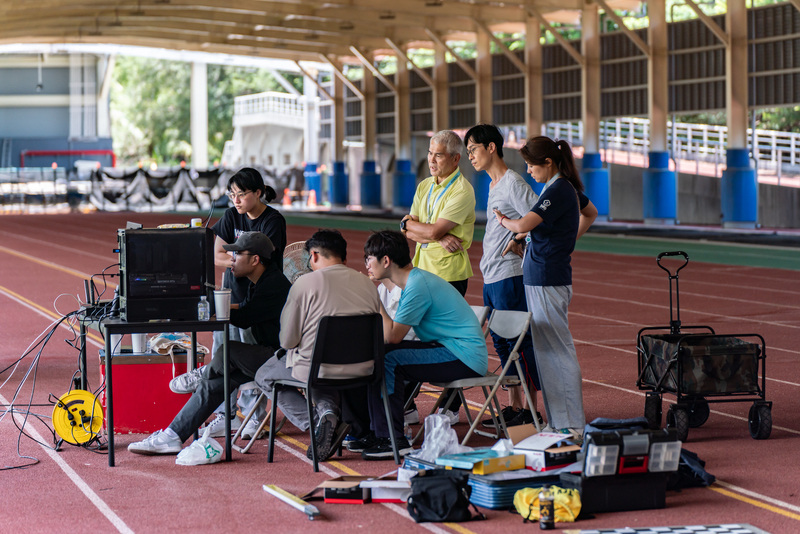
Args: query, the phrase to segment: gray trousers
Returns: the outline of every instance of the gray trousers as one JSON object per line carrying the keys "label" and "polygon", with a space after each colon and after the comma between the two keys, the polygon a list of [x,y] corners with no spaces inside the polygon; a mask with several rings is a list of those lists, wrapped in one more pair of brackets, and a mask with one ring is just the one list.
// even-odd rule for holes
{"label": "gray trousers", "polygon": [[[231,402],[232,410],[235,414],[237,403],[243,414],[246,414],[250,412],[260,394],[259,389],[249,389],[239,390],[239,388],[232,388],[231,395]],[[250,329],[242,329],[229,324],[229,341],[236,341],[248,344],[258,344],[252,334]],[[223,338],[223,332],[217,331],[213,333],[213,339],[212,354],[215,354],[218,349],[222,346]],[[266,403],[262,403],[254,416],[257,421],[262,421],[265,414]],[[216,408],[215,413],[220,415],[224,413],[224,402]]]}
{"label": "gray trousers", "polygon": [[[278,407],[291,423],[299,429],[306,432],[309,428],[308,412],[306,399],[296,388],[288,387],[279,390],[277,398]],[[257,385],[266,395],[271,396],[273,387],[273,381],[281,379],[294,379],[291,373],[291,368],[286,368],[286,358],[272,357],[257,371],[255,379]],[[327,412],[332,412],[339,417],[339,409],[335,390],[323,389],[314,389],[311,394],[315,407],[315,419],[317,420]]]}
{"label": "gray trousers", "polygon": [[525,291],[528,309],[532,314],[531,328],[537,367],[541,383],[543,399],[549,425],[555,429],[569,428],[582,429],[585,425],[582,390],[582,376],[568,322],[568,308],[572,295],[572,286],[525,286]]}
{"label": "gray trousers", "polygon": [[[174,431],[178,434],[182,442],[187,440],[214,411],[215,407],[224,401],[224,388],[222,347],[219,347],[193,394],[169,426]],[[252,345],[234,341],[229,341],[229,377],[232,390],[240,385],[253,380],[257,370],[275,353],[272,348],[259,345]]]}

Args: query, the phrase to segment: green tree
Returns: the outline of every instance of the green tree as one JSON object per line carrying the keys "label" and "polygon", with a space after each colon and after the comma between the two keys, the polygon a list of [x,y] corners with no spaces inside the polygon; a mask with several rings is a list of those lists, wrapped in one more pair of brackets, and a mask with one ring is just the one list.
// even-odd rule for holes
{"label": "green tree", "polygon": [[[190,89],[191,67],[189,63],[123,56],[118,58],[114,74],[115,80],[111,94],[112,133],[114,140],[114,149],[119,156],[121,165],[134,165],[140,161],[153,161],[159,164],[173,164],[191,160],[190,127]],[[221,156],[225,141],[232,139],[233,129],[234,97],[267,91],[285,91],[267,70],[208,64],[208,85],[209,159],[213,161]],[[289,75],[289,81],[302,92],[302,76]]]}

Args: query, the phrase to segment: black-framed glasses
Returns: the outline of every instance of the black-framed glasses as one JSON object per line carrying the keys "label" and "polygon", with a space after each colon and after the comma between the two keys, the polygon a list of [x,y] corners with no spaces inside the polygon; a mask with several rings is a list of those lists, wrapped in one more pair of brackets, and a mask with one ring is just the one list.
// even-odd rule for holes
{"label": "black-framed glasses", "polygon": [[235,260],[237,256],[252,256],[255,254],[244,252],[236,251],[232,251],[232,258]]}

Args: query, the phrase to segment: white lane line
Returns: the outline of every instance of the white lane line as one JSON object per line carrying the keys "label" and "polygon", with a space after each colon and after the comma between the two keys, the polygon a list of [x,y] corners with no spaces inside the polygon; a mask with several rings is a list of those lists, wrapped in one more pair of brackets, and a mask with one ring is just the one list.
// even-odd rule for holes
{"label": "white lane line", "polygon": [[[755,304],[769,307],[784,308],[795,310],[800,310],[800,306],[764,302],[752,300],[722,296],[718,295],[689,292],[684,290],[680,292],[681,296],[689,295],[709,299],[713,299],[729,301],[748,304]],[[575,280],[583,283],[599,285],[626,289],[629,290],[631,289],[630,285],[586,279],[577,278],[573,277],[573,284]],[[667,293],[668,289],[662,288],[640,287],[636,289],[647,291],[651,291],[661,293]]]}
{"label": "white lane line", "polygon": [[[745,317],[738,317],[684,308],[680,312],[687,313],[691,313],[730,320],[737,321],[743,321],[795,329],[800,329],[800,325],[795,325],[772,321],[767,321]],[[661,305],[624,299],[619,299],[615,298],[592,295],[585,293],[580,293],[575,295],[584,298],[590,298],[609,301],[662,309],[669,309],[669,307]]]}
{"label": "white lane line", "polygon": [[[313,465],[313,461],[308,459],[305,453],[301,452],[280,440],[275,440],[275,445],[308,464]],[[413,521],[406,510],[394,504],[388,503],[380,503],[387,508]],[[426,523],[417,525],[437,534],[449,534],[447,531]],[[321,471],[332,477],[337,477],[341,474],[326,466],[321,461],[318,465]]]}
{"label": "white lane line", "polygon": [[[58,316],[55,315],[51,316],[41,310],[18,298],[0,289],[0,294],[4,295],[10,299],[33,311],[39,315],[51,321]],[[87,334],[87,342],[90,343],[99,348],[104,348],[104,345],[91,338]],[[73,333],[73,329],[66,323],[61,323],[60,327]],[[77,336],[77,330],[75,332]]]}
{"label": "white lane line", "polygon": [[754,492],[717,479],[715,483],[727,489],[773,504],[796,512],[800,512],[800,506],[795,505]]}
{"label": "white lane line", "polygon": [[[89,486],[56,452],[40,444],[40,446],[78,488],[110,522],[120,533],[129,534],[135,533]],[[37,441],[44,442],[44,439],[33,426],[28,423],[25,428]],[[14,413],[15,418],[21,426],[25,418],[20,414]],[[0,393],[0,401],[7,406],[11,403]]]}
{"label": "white lane line", "polygon": [[[89,252],[76,250],[75,247],[64,246],[52,241],[48,241],[34,238],[29,236],[24,236],[4,231],[0,231],[0,235],[5,235],[24,240],[27,243],[34,243],[42,245],[44,250],[55,249],[60,249],[72,253],[76,253],[80,256],[85,257],[90,257],[104,261],[114,263],[118,262],[118,258],[100,255]],[[91,239],[91,242],[97,245],[97,241]]]}

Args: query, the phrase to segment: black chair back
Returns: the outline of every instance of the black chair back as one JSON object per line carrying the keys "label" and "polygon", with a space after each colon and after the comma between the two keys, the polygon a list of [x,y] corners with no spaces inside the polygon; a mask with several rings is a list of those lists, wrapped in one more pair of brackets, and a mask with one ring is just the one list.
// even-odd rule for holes
{"label": "black chair back", "polygon": [[[319,324],[311,363],[308,383],[310,387],[325,387],[344,389],[362,385],[374,384],[383,376],[384,370],[383,357],[384,353],[383,325],[380,313],[366,315],[334,316],[323,317]],[[374,368],[371,375],[354,378],[318,378],[320,366],[324,364],[342,365],[363,363],[374,360]]]}

